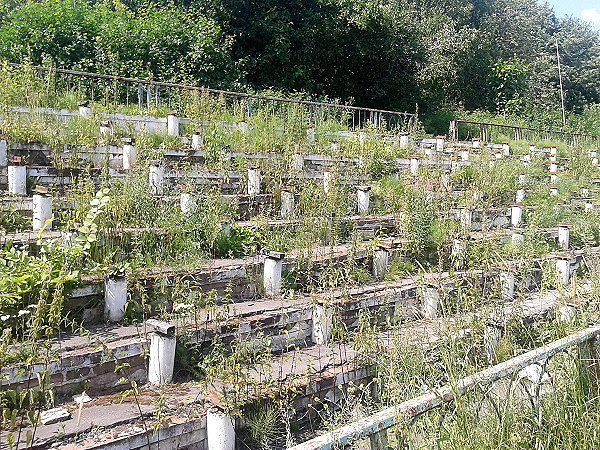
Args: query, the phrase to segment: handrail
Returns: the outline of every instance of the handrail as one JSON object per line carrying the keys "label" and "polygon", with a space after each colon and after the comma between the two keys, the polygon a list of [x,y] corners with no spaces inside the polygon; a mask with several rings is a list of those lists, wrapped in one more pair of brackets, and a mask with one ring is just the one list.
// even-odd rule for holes
{"label": "handrail", "polygon": [[480,127],[481,136],[480,136],[483,141],[489,141],[489,127],[495,127],[513,130],[515,134],[515,139],[521,139],[522,132],[525,131],[541,134],[552,135],[560,135],[570,137],[573,144],[577,144],[577,138],[587,138],[600,141],[600,135],[593,135],[581,133],[557,130],[511,125],[487,122],[482,122],[457,119],[450,121],[449,130],[450,140],[457,141],[459,137],[458,124],[476,125]]}
{"label": "handrail", "polygon": [[394,406],[293,447],[287,450],[328,450],[345,446],[359,440],[372,437],[394,426],[398,416],[405,416],[409,418],[414,418],[443,404],[451,402],[483,383],[488,384],[509,376],[530,365],[542,360],[546,360],[570,347],[592,341],[600,336],[600,326],[588,328],[508,360],[460,380],[455,384],[450,384]]}
{"label": "handrail", "polygon": [[174,83],[132,78],[111,75],[77,71],[50,67],[18,64],[19,63],[7,63],[8,67],[23,68],[29,68],[40,71],[70,75],[84,78],[101,79],[119,82],[180,89],[194,91],[198,91],[241,98],[264,100],[276,102],[291,103],[311,106],[333,108],[355,111],[394,115],[412,119],[416,118],[416,114],[412,113],[353,106],[303,100],[298,100],[281,97],[269,96],[245,93],[188,85]]}

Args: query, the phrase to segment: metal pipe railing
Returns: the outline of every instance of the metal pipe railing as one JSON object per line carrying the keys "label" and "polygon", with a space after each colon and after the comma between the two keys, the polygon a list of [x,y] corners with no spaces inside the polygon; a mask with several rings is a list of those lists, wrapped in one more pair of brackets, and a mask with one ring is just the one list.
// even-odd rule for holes
{"label": "metal pipe railing", "polygon": [[[540,361],[545,361],[575,345],[585,346],[589,348],[596,348],[593,344],[600,335],[600,326],[588,328],[516,357],[460,380],[455,384],[450,384],[443,387],[394,406],[308,441],[290,448],[287,450],[329,450],[335,448],[341,448],[360,440],[369,438],[373,449],[379,448],[379,443],[386,441],[385,432],[395,425],[397,416],[413,418],[442,405],[453,401],[457,398],[473,390],[479,385],[492,383],[506,377],[514,375],[523,368]],[[594,363],[598,372],[598,354],[592,354],[589,359],[585,362],[588,367]]]}

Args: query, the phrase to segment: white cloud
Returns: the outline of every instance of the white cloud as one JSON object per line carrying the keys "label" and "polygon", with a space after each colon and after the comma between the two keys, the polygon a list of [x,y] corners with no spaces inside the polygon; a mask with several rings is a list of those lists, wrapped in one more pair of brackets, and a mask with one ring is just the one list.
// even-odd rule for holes
{"label": "white cloud", "polygon": [[593,8],[589,9],[586,9],[581,11],[581,16],[587,21],[600,28],[600,10],[597,8]]}

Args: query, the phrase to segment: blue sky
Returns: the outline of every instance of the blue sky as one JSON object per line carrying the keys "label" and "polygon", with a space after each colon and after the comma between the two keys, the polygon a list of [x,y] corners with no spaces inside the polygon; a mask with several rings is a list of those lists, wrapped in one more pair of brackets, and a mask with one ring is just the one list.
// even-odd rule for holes
{"label": "blue sky", "polygon": [[559,17],[567,15],[572,15],[583,19],[593,24],[598,29],[600,29],[600,4],[599,0],[548,0],[548,3],[553,7],[555,12]]}

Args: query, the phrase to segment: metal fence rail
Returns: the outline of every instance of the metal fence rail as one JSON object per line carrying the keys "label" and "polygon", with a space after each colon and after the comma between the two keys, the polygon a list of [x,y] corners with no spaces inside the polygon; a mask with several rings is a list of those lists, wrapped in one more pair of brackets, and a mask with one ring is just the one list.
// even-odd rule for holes
{"label": "metal fence rail", "polygon": [[[165,106],[176,108],[182,92],[192,92],[219,97],[233,104],[236,114],[251,118],[260,108],[271,107],[276,114],[275,105],[295,105],[301,107],[308,124],[317,125],[327,112],[337,114],[346,118],[350,127],[361,128],[370,125],[380,128],[402,127],[408,129],[414,124],[417,116],[412,113],[305,100],[300,100],[281,97],[236,92],[182,84],[149,80],[39,66],[31,66],[14,63],[5,63],[10,68],[36,71],[41,76],[49,74],[75,80],[83,81],[85,90],[93,97],[101,91],[112,100],[123,100],[128,104],[137,102],[138,107]],[[97,85],[95,90],[93,85],[85,86],[86,81],[95,81]],[[105,85],[99,86],[99,81]]]}
{"label": "metal fence rail", "polygon": [[363,439],[370,438],[372,450],[384,448],[387,441],[386,431],[395,425],[397,416],[414,418],[445,403],[451,402],[482,384],[486,385],[515,374],[520,370],[539,361],[544,361],[573,346],[579,346],[588,359],[584,362],[588,370],[593,370],[596,376],[600,375],[597,347],[597,340],[600,335],[600,327],[591,327],[491,367],[468,377],[462,379],[455,385],[448,385],[384,410],[323,435],[290,448],[287,450],[329,450],[335,448],[342,448]]}
{"label": "metal fence rail", "polygon": [[[515,140],[532,139],[530,140],[540,139],[549,140],[556,139],[564,141],[572,145],[576,145],[580,142],[596,143],[600,143],[600,135],[594,135],[556,130],[515,126],[495,123],[460,120],[452,120],[449,126],[449,135],[451,140],[456,141],[460,138],[476,137],[480,138],[483,142],[489,142],[493,137],[493,132],[506,135],[507,132],[511,134]],[[473,128],[479,135],[473,135]],[[463,125],[463,130],[460,130],[460,125]]]}

